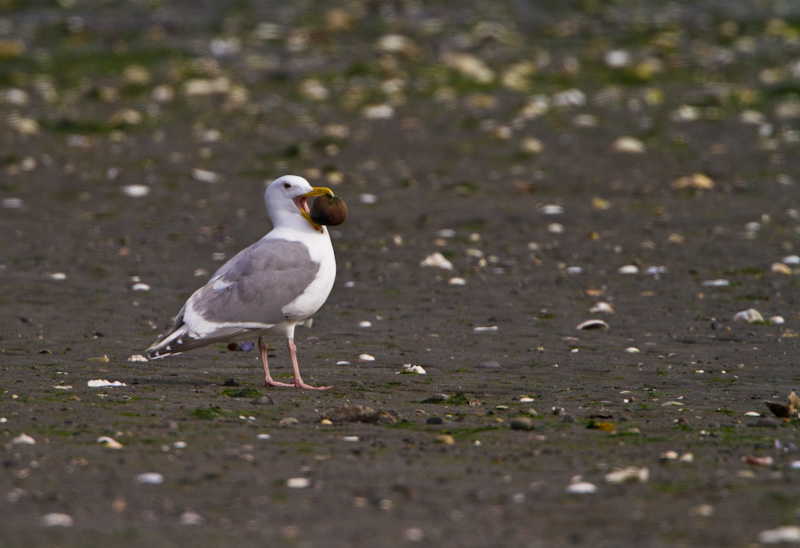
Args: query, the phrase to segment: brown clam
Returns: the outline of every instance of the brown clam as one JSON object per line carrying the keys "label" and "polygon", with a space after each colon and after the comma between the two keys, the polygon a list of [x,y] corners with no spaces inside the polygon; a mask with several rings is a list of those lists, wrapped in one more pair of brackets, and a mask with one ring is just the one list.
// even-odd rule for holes
{"label": "brown clam", "polygon": [[316,198],[310,209],[310,214],[311,220],[318,224],[334,226],[344,222],[347,216],[347,207],[345,202],[338,196],[323,195]]}

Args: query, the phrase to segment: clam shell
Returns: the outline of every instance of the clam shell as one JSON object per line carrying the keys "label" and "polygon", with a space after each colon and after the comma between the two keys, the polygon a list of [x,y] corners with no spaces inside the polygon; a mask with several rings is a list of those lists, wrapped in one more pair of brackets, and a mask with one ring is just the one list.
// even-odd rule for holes
{"label": "clam shell", "polygon": [[323,195],[316,198],[313,203],[310,209],[310,216],[312,220],[318,224],[323,225],[335,226],[343,223],[347,216],[347,207],[345,202],[340,197],[336,196]]}

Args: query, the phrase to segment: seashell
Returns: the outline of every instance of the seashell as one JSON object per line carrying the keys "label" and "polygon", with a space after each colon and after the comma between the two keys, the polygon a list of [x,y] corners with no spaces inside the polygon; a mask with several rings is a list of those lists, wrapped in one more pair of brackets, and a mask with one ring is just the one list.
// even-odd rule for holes
{"label": "seashell", "polygon": [[286,482],[287,487],[292,488],[304,488],[308,487],[311,483],[310,479],[303,477],[298,477],[294,478],[289,478]]}
{"label": "seashell", "polygon": [[764,322],[763,316],[755,309],[751,308],[746,310],[738,312],[731,318],[735,321],[745,321],[749,323]]}
{"label": "seashell", "polygon": [[600,329],[609,330],[609,325],[605,321],[597,319],[591,319],[581,323],[576,326],[576,329],[581,330],[589,330]]}
{"label": "seashell", "polygon": [[605,480],[607,483],[618,484],[628,482],[636,482],[643,483],[649,480],[649,470],[645,467],[640,468],[633,466],[622,469],[613,471],[605,475]]}
{"label": "seashell", "polygon": [[618,269],[618,273],[620,274],[627,275],[636,274],[639,272],[639,268],[635,265],[624,265]]}
{"label": "seashell", "polygon": [[182,514],[179,519],[179,523],[182,525],[201,525],[206,521],[203,517],[195,512],[187,511]]}
{"label": "seashell", "polygon": [[122,187],[123,192],[126,196],[134,198],[144,197],[150,194],[150,190],[151,190],[149,186],[140,184],[133,184]]}
{"label": "seashell", "polygon": [[563,214],[564,210],[563,206],[553,204],[543,205],[541,209],[542,214],[547,215],[558,215]]}
{"label": "seashell", "polygon": [[566,492],[570,494],[590,494],[595,493],[597,489],[596,485],[581,480],[583,479],[579,476],[574,476],[569,486],[567,487]]}
{"label": "seashell", "polygon": [[452,285],[461,286],[466,285],[466,281],[464,278],[460,277],[453,277],[448,280],[448,285]]}
{"label": "seashell", "polygon": [[316,198],[310,209],[310,216],[313,221],[321,225],[335,226],[341,224],[346,220],[347,214],[347,207],[345,202],[340,197],[336,196],[323,195]]}
{"label": "seashell", "polygon": [[772,529],[764,530],[758,533],[758,543],[765,544],[796,543],[800,542],[800,527],[793,525],[787,525]]}
{"label": "seashell", "polygon": [[589,309],[590,313],[600,313],[613,314],[614,312],[613,306],[606,302],[602,301],[598,302]]}
{"label": "seashell", "polygon": [[788,275],[792,275],[793,272],[791,268],[785,264],[780,262],[776,262],[771,265],[771,272],[779,274]]}
{"label": "seashell", "polygon": [[41,518],[41,524],[45,527],[71,527],[73,524],[73,519],[70,515],[62,513],[51,513],[46,515]]}
{"label": "seashell", "polygon": [[749,455],[742,458],[743,462],[750,465],[755,466],[772,466],[774,463],[774,459],[770,456],[765,456],[761,457]]}
{"label": "seashell", "polygon": [[96,379],[87,381],[87,386],[92,388],[107,387],[119,387],[128,386],[120,381],[114,381],[112,382],[105,379]]}
{"label": "seashell", "polygon": [[800,265],[800,256],[796,255],[790,255],[785,257],[784,257],[781,262],[786,265]]}
{"label": "seashell", "polygon": [[706,190],[711,190],[714,186],[713,180],[704,174],[697,173],[690,176],[681,177],[673,182],[672,187],[679,190],[683,189]]}
{"label": "seashell", "polygon": [[36,443],[35,438],[23,433],[18,436],[14,437],[11,441],[11,445],[32,445]]}
{"label": "seashell", "polygon": [[136,478],[136,482],[141,484],[156,485],[162,484],[164,481],[164,477],[162,474],[153,472],[139,474]]}
{"label": "seashell", "polygon": [[420,264],[421,267],[431,267],[440,268],[446,270],[453,270],[453,264],[439,252],[435,252],[424,259]]}
{"label": "seashell", "polygon": [[423,375],[427,373],[424,368],[419,365],[405,364],[403,366],[403,371],[398,373],[411,374],[421,374]]}
{"label": "seashell", "polygon": [[633,137],[624,136],[616,139],[613,144],[613,151],[618,152],[636,154],[645,153],[645,146],[642,141]]}
{"label": "seashell", "polygon": [[97,442],[101,444],[105,447],[109,449],[119,449],[124,448],[122,444],[110,437],[106,436],[102,436],[97,439]]}
{"label": "seashell", "polygon": [[730,285],[730,281],[726,279],[714,279],[710,280],[706,280],[701,283],[705,287],[727,287]]}

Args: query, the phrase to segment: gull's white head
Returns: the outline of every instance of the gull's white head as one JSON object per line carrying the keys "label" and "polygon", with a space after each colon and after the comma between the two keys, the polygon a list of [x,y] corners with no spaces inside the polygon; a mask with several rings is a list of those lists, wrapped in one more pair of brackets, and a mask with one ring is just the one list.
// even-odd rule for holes
{"label": "gull's white head", "polygon": [[323,229],[319,224],[311,220],[307,199],[314,196],[329,195],[333,197],[334,193],[327,187],[312,187],[304,177],[288,175],[279,178],[270,183],[265,192],[265,204],[269,215],[275,226],[297,226],[298,220],[305,219],[298,225],[303,226],[309,225],[322,234]]}

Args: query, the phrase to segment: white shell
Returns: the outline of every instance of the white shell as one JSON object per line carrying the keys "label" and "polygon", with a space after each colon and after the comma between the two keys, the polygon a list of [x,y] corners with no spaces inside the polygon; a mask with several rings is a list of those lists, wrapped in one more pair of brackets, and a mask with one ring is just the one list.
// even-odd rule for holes
{"label": "white shell", "polygon": [[45,527],[52,527],[56,526],[63,527],[71,527],[73,524],[73,519],[70,515],[61,513],[51,513],[46,515],[41,518],[41,524]]}
{"label": "white shell", "polygon": [[610,328],[608,324],[605,321],[597,319],[591,319],[581,323],[576,326],[576,329],[581,330],[602,329],[606,330]]}
{"label": "white shell", "polygon": [[589,309],[590,313],[600,313],[613,314],[614,310],[612,305],[606,302],[598,302]]}
{"label": "white shell", "polygon": [[310,479],[303,477],[292,478],[288,479],[286,483],[287,487],[292,488],[304,488],[308,487],[311,483]]}
{"label": "white shell", "polygon": [[89,380],[86,386],[95,388],[102,387],[120,387],[127,386],[126,384],[119,381],[115,381],[111,382],[105,379],[97,379],[93,380]]}
{"label": "white shell", "polygon": [[104,447],[111,449],[119,449],[124,448],[122,444],[110,437],[106,436],[102,436],[97,439],[97,442],[104,445]]}
{"label": "white shell", "polygon": [[570,484],[565,491],[570,494],[594,494],[597,490],[597,486],[591,483],[582,481],[578,481]]}
{"label": "white shell", "polygon": [[764,321],[764,319],[760,312],[755,309],[751,308],[736,313],[733,317],[733,321],[745,321],[749,323],[762,322]]}
{"label": "white shell", "polygon": [[619,274],[627,275],[636,274],[639,272],[639,268],[635,265],[626,265],[619,268],[618,271]]}
{"label": "white shell", "polygon": [[616,470],[605,475],[605,480],[607,483],[618,484],[628,482],[638,482],[643,483],[649,480],[649,469],[645,467],[640,468],[633,466],[622,469]]}
{"label": "white shell", "polygon": [[32,445],[36,443],[34,438],[26,434],[22,433],[11,440],[11,445]]}
{"label": "white shell", "polygon": [[136,478],[136,482],[141,484],[156,485],[162,484],[164,481],[164,477],[162,474],[154,472],[150,472],[139,474]]}
{"label": "white shell", "polygon": [[453,270],[453,264],[447,259],[439,252],[435,252],[435,253],[428,255],[420,264],[421,267],[431,267],[449,270]]}

